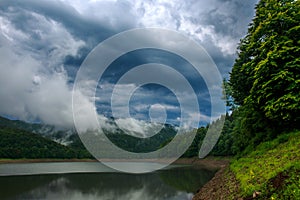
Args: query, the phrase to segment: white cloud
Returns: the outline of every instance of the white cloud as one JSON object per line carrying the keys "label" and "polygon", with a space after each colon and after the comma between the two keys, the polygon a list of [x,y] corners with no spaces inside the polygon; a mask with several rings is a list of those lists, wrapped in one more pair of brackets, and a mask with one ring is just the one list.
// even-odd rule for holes
{"label": "white cloud", "polygon": [[37,60],[29,54],[21,54],[19,48],[10,44],[6,38],[0,35],[0,55],[1,59],[0,68],[1,73],[0,74],[0,100],[1,104],[0,109],[0,113],[6,115],[28,121],[32,121],[39,120],[45,123],[61,126],[69,126],[67,127],[73,126],[71,97],[73,88],[68,85],[68,78],[64,71],[60,72],[44,73],[43,70],[48,66],[44,66],[41,61]]}
{"label": "white cloud", "polygon": [[0,91],[0,99],[1,103],[0,110],[0,114],[11,116],[28,121],[32,121],[39,120],[45,123],[61,126],[67,126],[69,127],[73,125],[71,103],[72,86],[67,83],[69,79],[62,65],[65,57],[68,55],[76,55],[79,48],[86,44],[83,41],[75,39],[67,30],[63,25],[49,18],[33,12],[25,11],[27,17],[24,22],[26,27],[25,29],[21,29],[10,21],[10,15],[4,17],[0,16],[0,56],[1,60],[0,67],[0,82],[1,86]]}
{"label": "white cloud", "polygon": [[29,54],[33,57],[40,62],[43,62],[44,68],[50,68],[58,69],[62,64],[64,59],[68,54],[73,56],[77,55],[78,49],[84,46],[85,42],[74,38],[63,25],[58,22],[36,13],[27,11],[24,11],[24,14],[31,16],[24,22],[28,28],[24,29],[17,28],[13,23],[9,21],[9,16],[6,18],[0,16],[0,29],[2,33],[12,44],[14,46],[21,50],[23,54]]}
{"label": "white cloud", "polygon": [[164,104],[160,104],[156,103],[156,104],[151,105],[151,109],[158,110],[163,110],[161,109],[168,110],[173,110],[177,111],[181,109],[180,108],[176,106]]}
{"label": "white cloud", "polygon": [[[217,0],[213,0],[208,3],[204,1],[184,1],[180,0],[170,1],[163,0],[155,1],[143,1],[137,0],[133,3],[137,14],[139,17],[139,22],[142,26],[167,28],[180,31],[188,35],[201,42],[205,40],[210,41],[210,46],[212,44],[221,49],[225,56],[235,54],[235,50],[240,38],[245,34],[246,28],[249,21],[252,16],[250,15],[251,11],[247,13],[241,13],[245,10],[250,10],[248,4],[254,7],[255,0],[244,3],[239,3],[240,8],[235,1],[227,1],[222,2]],[[231,31],[229,35],[225,30],[219,31],[216,31],[217,27],[219,30],[218,23],[227,26],[220,29],[227,29]],[[206,18],[212,18],[216,17],[210,21],[205,21]],[[232,21],[233,17],[237,19],[237,21]]]}
{"label": "white cloud", "polygon": [[26,119],[29,114],[23,102],[24,98],[27,98],[27,94],[31,93],[32,85],[32,80],[36,72],[37,74],[38,68],[40,63],[29,56],[24,56],[20,57],[15,53],[11,49],[7,44],[5,39],[0,35],[1,46],[0,51],[1,60],[0,67],[1,72],[0,75],[0,97],[1,107],[0,105],[1,114],[12,115],[16,117],[20,117],[22,119]]}
{"label": "white cloud", "polygon": [[142,138],[150,137],[158,133],[163,127],[163,125],[162,124],[146,122],[142,120],[137,120],[133,118],[124,118],[122,119],[116,119],[116,122],[119,128],[120,128],[126,133],[130,135],[131,135]]}

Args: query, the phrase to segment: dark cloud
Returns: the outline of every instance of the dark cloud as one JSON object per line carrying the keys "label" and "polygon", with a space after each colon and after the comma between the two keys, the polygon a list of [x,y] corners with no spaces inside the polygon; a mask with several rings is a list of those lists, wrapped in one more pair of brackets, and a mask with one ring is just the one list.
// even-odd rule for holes
{"label": "dark cloud", "polygon": [[254,14],[254,10],[248,8],[253,8],[258,1],[259,0],[250,0],[246,1],[234,0],[217,0],[216,4],[221,3],[215,8],[202,15],[202,19],[205,24],[214,26],[217,33],[220,33],[224,35],[229,35],[234,38],[239,39],[246,33],[247,29],[245,28],[248,24],[252,18]]}
{"label": "dark cloud", "polygon": [[[18,31],[27,35],[28,37],[21,41],[20,40],[18,45],[22,45],[27,50],[37,54],[32,56],[38,57],[36,58],[45,62],[45,65],[49,65],[49,59],[54,60],[60,60],[58,64],[56,61],[53,65],[57,70],[61,70],[59,66],[63,64],[71,80],[73,80],[81,63],[90,51],[100,42],[112,35],[124,30],[132,27],[133,20],[129,20],[127,23],[111,24],[109,19],[95,19],[81,14],[69,4],[60,1],[44,0],[46,1],[27,0],[17,1],[5,0],[0,2],[0,14],[10,21],[11,25]],[[74,38],[74,40],[79,40],[84,41],[85,45],[80,47],[75,55],[70,54],[66,55],[62,55],[62,58],[50,58],[59,47],[55,46],[56,41],[53,41],[53,37],[46,40],[43,34],[51,34],[51,29],[56,28],[57,25],[52,23],[51,20],[61,25],[67,30],[57,37],[59,37],[63,39],[67,37],[66,33],[71,34]],[[118,6],[127,10],[128,5],[121,3]],[[117,17],[112,15],[111,19],[112,19]],[[112,5],[106,4],[107,8]],[[117,23],[118,19],[114,19]],[[73,44],[65,44],[71,46]],[[71,43],[73,41],[66,41]],[[13,38],[18,40],[19,38]]]}
{"label": "dark cloud", "polygon": [[25,31],[30,30],[30,26],[26,22],[31,17],[27,15],[21,10],[25,10],[37,13],[46,17],[47,18],[52,19],[58,22],[63,24],[73,35],[78,37],[78,38],[87,40],[91,38],[99,40],[103,39],[109,36],[113,33],[108,26],[108,24],[99,24],[97,21],[88,19],[79,14],[73,7],[69,5],[59,1],[46,0],[42,1],[31,0],[13,1],[9,0],[5,0],[0,2],[1,11],[11,13],[9,16],[12,22],[19,28]]}
{"label": "dark cloud", "polygon": [[[257,0],[242,1],[238,0],[186,1],[179,0],[173,1],[144,1],[140,0],[130,1],[116,1],[42,0],[1,0],[0,5],[0,44],[1,58],[0,68],[3,72],[0,77],[2,85],[6,85],[7,89],[0,89],[0,99],[2,103],[0,114],[27,120],[38,120],[57,125],[71,124],[71,106],[71,98],[73,82],[79,67],[90,51],[100,42],[121,31],[133,28],[152,26],[176,30],[195,40],[206,49],[218,67],[223,77],[227,77],[235,58],[236,45],[241,37],[246,33],[247,27],[254,12],[254,6]],[[210,104],[206,101],[210,98],[205,83],[197,74],[188,63],[176,56],[166,52],[149,50],[132,53],[116,60],[111,67],[105,74],[103,83],[111,86],[119,77],[134,66],[150,62],[154,62],[176,67],[184,75],[189,78],[202,104],[201,111],[207,120],[209,116]],[[153,103],[158,103],[167,107],[172,108],[176,105],[171,96],[150,85],[136,93],[132,100],[132,113],[141,109],[142,103],[149,105]],[[163,101],[155,102],[154,97],[149,98],[154,90]],[[169,78],[162,69],[156,76]],[[143,109],[142,113],[134,113],[141,118],[147,112]],[[107,108],[107,104],[102,102],[99,107]],[[20,70],[24,71],[24,77],[19,76]],[[178,116],[174,112],[172,120]],[[109,90],[105,90],[104,95],[108,94]],[[142,92],[150,94],[143,96]],[[90,107],[89,103],[82,105]],[[139,42],[133,40],[125,42]],[[12,77],[18,77],[17,81]],[[25,62],[27,67],[22,66]],[[84,98],[82,102],[87,102]]]}

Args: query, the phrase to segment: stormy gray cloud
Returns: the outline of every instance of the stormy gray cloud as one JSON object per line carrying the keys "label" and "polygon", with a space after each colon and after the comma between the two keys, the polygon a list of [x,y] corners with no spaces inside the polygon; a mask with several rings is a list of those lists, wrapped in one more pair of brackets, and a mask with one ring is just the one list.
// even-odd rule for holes
{"label": "stormy gray cloud", "polygon": [[[248,24],[253,16],[256,0],[241,1],[237,0],[187,1],[178,0],[170,1],[165,0],[153,1],[149,0],[145,1],[139,0],[129,1],[123,0],[92,0],[88,1],[80,0],[0,0],[0,81],[1,85],[0,92],[0,114],[23,120],[36,121],[62,126],[72,126],[72,116],[71,99],[73,82],[79,67],[90,51],[100,42],[119,32],[133,28],[150,27],[157,27],[175,30],[195,40],[207,50],[221,72],[223,77],[227,77],[235,58],[236,48],[240,38],[246,33]],[[129,57],[118,63],[119,68],[115,67],[113,72],[107,75],[105,82],[108,87],[112,80],[124,67],[146,62],[152,59],[170,65],[178,63],[172,56],[155,53],[146,56],[142,51],[139,56]],[[133,99],[132,112],[142,120],[145,113],[141,100],[146,97],[138,93]],[[197,90],[200,98],[205,102],[209,97],[203,83],[199,83]],[[208,122],[209,114],[204,110],[209,110],[209,104],[203,102],[203,119]],[[160,101],[160,105],[164,106],[172,111],[172,103],[166,104]],[[149,96],[146,107],[150,108],[151,101]],[[155,108],[159,107],[156,101],[152,101]],[[107,106],[107,104],[98,104],[99,108]],[[88,100],[84,99],[81,101],[89,104]],[[167,103],[168,95],[164,95]],[[193,76],[192,70],[188,72]],[[172,120],[177,118],[174,114]],[[137,112],[143,110],[142,114]],[[153,92],[149,86],[149,91]],[[147,91],[146,87],[142,91]]]}

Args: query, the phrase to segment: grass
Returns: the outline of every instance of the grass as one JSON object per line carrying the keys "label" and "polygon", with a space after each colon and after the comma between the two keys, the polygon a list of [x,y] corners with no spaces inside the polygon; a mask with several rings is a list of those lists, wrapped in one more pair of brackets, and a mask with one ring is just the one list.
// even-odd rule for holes
{"label": "grass", "polygon": [[280,135],[276,140],[265,142],[257,146],[256,150],[239,159],[232,161],[230,168],[234,173],[240,184],[240,192],[242,197],[250,197],[256,191],[260,192],[259,199],[300,199],[300,131]]}

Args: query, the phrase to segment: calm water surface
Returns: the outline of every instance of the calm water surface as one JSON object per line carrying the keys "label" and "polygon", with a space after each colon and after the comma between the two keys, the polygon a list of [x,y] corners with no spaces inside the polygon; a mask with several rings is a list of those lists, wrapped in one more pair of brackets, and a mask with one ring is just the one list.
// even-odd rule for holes
{"label": "calm water surface", "polygon": [[160,200],[164,199],[173,200],[180,200],[191,199],[194,193],[209,180],[213,177],[215,171],[201,169],[191,166],[173,165],[163,170],[145,174],[132,174],[118,173],[96,162],[73,162],[71,163],[39,163],[17,164],[0,164],[0,199],[49,199],[58,200],[62,199],[87,200],[120,200]]}

